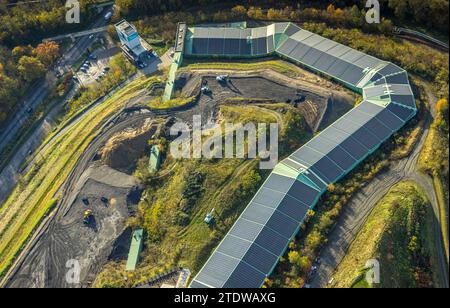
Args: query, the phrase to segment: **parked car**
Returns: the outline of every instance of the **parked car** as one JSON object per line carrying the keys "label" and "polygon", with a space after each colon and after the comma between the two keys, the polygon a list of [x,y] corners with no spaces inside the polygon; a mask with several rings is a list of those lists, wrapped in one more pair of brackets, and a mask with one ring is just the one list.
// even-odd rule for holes
{"label": "parked car", "polygon": [[109,21],[111,18],[113,14],[111,13],[113,12],[109,12],[107,13],[106,13],[104,17],[105,21]]}
{"label": "parked car", "polygon": [[142,69],[146,67],[145,66],[143,62],[141,61],[137,61],[137,63],[136,63],[138,67],[138,68]]}

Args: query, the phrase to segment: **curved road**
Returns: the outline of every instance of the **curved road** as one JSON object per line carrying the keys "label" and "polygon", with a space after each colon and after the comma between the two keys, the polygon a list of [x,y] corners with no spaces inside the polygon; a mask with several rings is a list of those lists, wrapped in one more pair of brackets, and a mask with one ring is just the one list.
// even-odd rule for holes
{"label": "curved road", "polygon": [[428,195],[429,200],[432,205],[435,214],[434,225],[436,247],[442,248],[437,250],[442,279],[442,284],[445,288],[449,288],[448,273],[448,266],[446,257],[443,248],[443,244],[439,219],[439,206],[432,179],[417,170],[417,162],[429,132],[429,128],[433,118],[436,99],[430,90],[426,87],[426,92],[431,111],[427,116],[423,124],[424,128],[422,135],[409,156],[400,160],[391,162],[389,169],[377,177],[366,186],[362,188],[356,193],[345,207],[335,227],[328,238],[328,243],[323,249],[321,253],[321,264],[310,283],[311,287],[315,288],[326,287],[332,276],[334,271],[345,256],[348,249],[372,210],[385,195],[391,187],[404,180],[410,180],[414,181],[424,189]]}

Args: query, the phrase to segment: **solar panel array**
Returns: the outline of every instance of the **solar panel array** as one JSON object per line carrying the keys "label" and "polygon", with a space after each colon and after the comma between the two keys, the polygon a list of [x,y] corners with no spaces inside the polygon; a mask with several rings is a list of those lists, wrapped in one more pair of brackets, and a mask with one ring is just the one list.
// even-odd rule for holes
{"label": "solar panel array", "polygon": [[[352,170],[394,133],[416,114],[416,107],[406,71],[393,64],[372,57],[302,29],[292,24],[284,24],[274,29],[283,28],[284,39],[276,36],[277,31],[273,31],[276,52],[294,62],[330,76],[362,94],[364,101],[358,105],[277,165],[233,226],[192,282],[190,287],[245,288],[261,287],[265,280],[271,273],[290,242],[297,233],[309,210],[314,208],[320,197],[331,183],[335,183]],[[226,31],[221,28],[217,33]],[[262,35],[265,31],[258,30]]]}
{"label": "solar panel array", "polygon": [[274,34],[278,31],[280,33],[285,29],[279,26],[277,27],[273,26],[248,29],[230,28],[199,27],[190,29],[189,42],[187,46],[186,54],[196,56],[227,56],[231,57],[260,56],[264,56],[274,52],[275,50]]}

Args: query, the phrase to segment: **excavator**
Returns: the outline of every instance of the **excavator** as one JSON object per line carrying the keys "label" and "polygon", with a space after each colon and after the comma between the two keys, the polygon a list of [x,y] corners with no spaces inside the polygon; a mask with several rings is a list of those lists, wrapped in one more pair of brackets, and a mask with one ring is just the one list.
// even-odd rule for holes
{"label": "excavator", "polygon": [[88,225],[90,223],[91,219],[93,216],[93,211],[89,209],[85,211],[83,217],[83,223],[84,225]]}

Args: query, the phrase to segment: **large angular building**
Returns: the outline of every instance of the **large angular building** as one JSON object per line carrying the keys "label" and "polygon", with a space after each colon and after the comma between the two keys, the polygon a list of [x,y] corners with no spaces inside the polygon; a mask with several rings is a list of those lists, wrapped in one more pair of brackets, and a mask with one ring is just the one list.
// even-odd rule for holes
{"label": "large angular building", "polygon": [[245,28],[187,27],[177,44],[184,57],[248,58],[277,55],[312,71],[329,77],[363,96],[362,102],[303,146],[277,165],[228,233],[193,280],[190,287],[244,288],[261,287],[287,249],[289,243],[299,231],[309,209],[313,209],[329,185],[338,181],[351,171],[412,118],[416,113],[415,99],[409,83],[407,72],[393,64],[373,57],[300,28],[292,23],[277,23],[264,27],[249,29]]}

